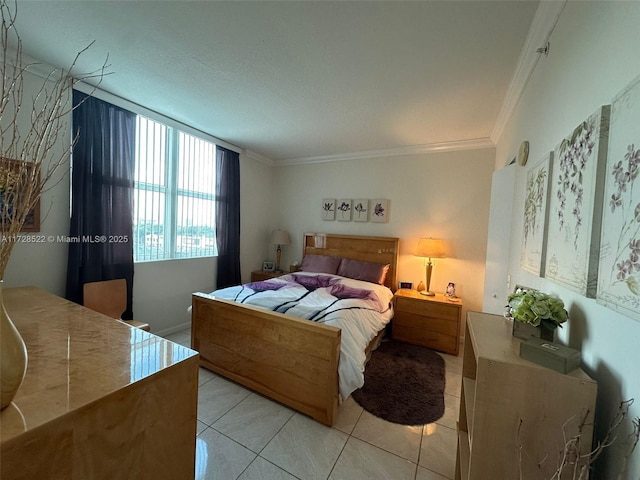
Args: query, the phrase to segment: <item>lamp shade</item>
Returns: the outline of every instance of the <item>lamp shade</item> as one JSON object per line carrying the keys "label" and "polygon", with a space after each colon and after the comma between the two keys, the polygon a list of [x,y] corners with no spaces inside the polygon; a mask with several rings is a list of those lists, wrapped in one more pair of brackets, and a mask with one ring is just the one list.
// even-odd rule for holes
{"label": "lamp shade", "polygon": [[416,249],[415,255],[420,257],[437,258],[443,258],[446,256],[443,242],[439,239],[427,238],[421,238]]}
{"label": "lamp shade", "polygon": [[278,229],[272,231],[271,236],[271,243],[277,245],[290,245],[290,240],[288,232]]}

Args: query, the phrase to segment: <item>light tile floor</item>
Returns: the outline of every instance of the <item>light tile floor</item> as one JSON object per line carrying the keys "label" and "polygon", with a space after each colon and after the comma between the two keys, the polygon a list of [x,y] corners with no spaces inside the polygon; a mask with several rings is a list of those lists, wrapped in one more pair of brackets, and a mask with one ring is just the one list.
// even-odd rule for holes
{"label": "light tile floor", "polygon": [[[457,439],[456,422],[458,411],[463,357],[443,354],[446,367],[445,412],[444,417],[432,424],[412,427],[390,423],[371,415],[350,398],[341,405],[334,428],[328,428],[293,410],[201,368],[199,382],[198,421],[196,444],[196,480],[338,480],[381,479],[404,480],[442,480],[454,478]],[[190,331],[186,330],[167,336],[168,339],[189,347]]]}

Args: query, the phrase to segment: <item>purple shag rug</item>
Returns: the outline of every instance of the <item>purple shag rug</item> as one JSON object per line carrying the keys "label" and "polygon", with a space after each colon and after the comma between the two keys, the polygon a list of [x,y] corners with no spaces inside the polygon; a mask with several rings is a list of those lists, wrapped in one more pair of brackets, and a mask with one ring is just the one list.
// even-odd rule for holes
{"label": "purple shag rug", "polygon": [[382,344],[373,353],[365,368],[365,377],[364,386],[351,394],[355,401],[370,413],[389,422],[407,425],[419,425],[431,423],[441,418],[444,412],[445,364],[442,357],[431,349],[391,340]]}

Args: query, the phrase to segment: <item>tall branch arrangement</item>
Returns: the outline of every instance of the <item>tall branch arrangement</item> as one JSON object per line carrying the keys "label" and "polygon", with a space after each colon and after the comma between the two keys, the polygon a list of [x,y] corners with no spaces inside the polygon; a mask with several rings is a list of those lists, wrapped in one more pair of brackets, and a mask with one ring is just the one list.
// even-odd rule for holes
{"label": "tall branch arrangement", "polygon": [[70,138],[70,114],[73,109],[71,90],[77,82],[87,82],[99,86],[109,67],[107,60],[95,71],[82,73],[76,72],[79,59],[94,42],[77,53],[68,69],[51,69],[34,96],[25,95],[25,76],[29,68],[36,64],[25,63],[23,58],[22,41],[16,27],[17,1],[0,0],[0,37],[2,53],[0,68],[2,72],[0,111],[0,281],[4,278],[5,270],[15,243],[29,213],[34,209],[42,193],[54,186],[51,182],[57,170],[67,162],[77,134],[66,147],[64,139]]}
{"label": "tall branch arrangement", "polygon": [[[587,480],[596,460],[603,454],[606,449],[616,443],[622,442],[620,446],[622,453],[615,480],[623,480],[629,477],[628,464],[640,440],[640,417],[631,418],[632,432],[625,438],[620,438],[619,428],[629,419],[629,408],[634,402],[634,398],[620,402],[618,409],[611,420],[603,437],[596,440],[594,447],[586,452],[583,451],[583,445],[592,446],[592,440],[591,435],[585,438],[584,431],[589,414],[588,410],[581,418],[570,417],[562,426],[564,445],[559,453],[557,469],[548,480]],[[522,469],[522,456],[526,449],[520,441],[520,430],[523,424],[521,419],[517,434],[518,440],[520,479],[524,480]],[[568,434],[569,427],[577,423],[577,432],[573,435]],[[548,460],[548,456],[539,461],[538,467]]]}

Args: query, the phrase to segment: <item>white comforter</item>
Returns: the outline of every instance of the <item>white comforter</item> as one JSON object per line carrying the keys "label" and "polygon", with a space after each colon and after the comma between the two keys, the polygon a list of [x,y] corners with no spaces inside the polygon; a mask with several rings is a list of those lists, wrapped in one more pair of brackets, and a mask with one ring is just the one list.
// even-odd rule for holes
{"label": "white comforter", "polygon": [[339,385],[341,398],[345,399],[355,390],[361,387],[364,383],[365,349],[378,332],[385,327],[393,316],[391,302],[393,294],[387,287],[334,275],[303,272],[296,272],[262,282],[257,282],[218,290],[212,293],[215,297],[231,300],[256,306],[341,328],[341,351],[339,365]]}

